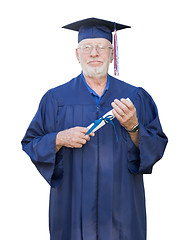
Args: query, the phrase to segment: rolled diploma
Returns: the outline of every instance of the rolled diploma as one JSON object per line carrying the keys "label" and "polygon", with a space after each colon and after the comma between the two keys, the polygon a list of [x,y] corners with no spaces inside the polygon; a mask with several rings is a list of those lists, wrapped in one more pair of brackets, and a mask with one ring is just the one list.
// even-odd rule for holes
{"label": "rolled diploma", "polygon": [[[104,120],[94,129],[93,130],[92,132],[95,132],[106,124]],[[112,110],[108,111],[103,117],[104,118],[110,115],[114,117],[111,118],[111,120],[115,118],[112,112]],[[89,129],[95,124],[93,123],[91,124],[87,127]],[[125,99],[132,103],[130,99],[129,98]]]}
{"label": "rolled diploma", "polygon": [[[104,120],[94,129],[93,130],[92,132],[94,132],[101,128],[102,127],[106,124]],[[103,117],[104,118],[107,116],[111,115],[112,117],[113,115],[112,119],[111,117],[111,121],[113,118],[114,120],[114,115],[112,114],[112,110],[110,110],[110,111],[106,113]],[[87,127],[89,129],[95,124],[93,123],[91,124]]]}

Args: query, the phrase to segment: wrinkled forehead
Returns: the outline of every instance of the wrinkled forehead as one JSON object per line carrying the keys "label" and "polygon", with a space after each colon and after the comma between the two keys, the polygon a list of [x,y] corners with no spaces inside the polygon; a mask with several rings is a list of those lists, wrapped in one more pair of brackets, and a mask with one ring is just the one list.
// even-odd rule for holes
{"label": "wrinkled forehead", "polygon": [[111,42],[108,40],[104,38],[87,38],[89,39],[84,39],[81,41],[79,43],[80,46],[88,44],[86,45],[97,45],[101,44],[102,45],[111,46]]}

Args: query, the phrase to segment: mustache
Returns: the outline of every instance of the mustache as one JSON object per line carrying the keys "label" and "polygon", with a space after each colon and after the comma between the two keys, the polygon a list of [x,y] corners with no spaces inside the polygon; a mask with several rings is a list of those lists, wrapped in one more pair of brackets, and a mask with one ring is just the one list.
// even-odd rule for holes
{"label": "mustache", "polygon": [[87,64],[88,63],[96,61],[100,62],[104,62],[104,60],[97,58],[90,58],[87,60]]}

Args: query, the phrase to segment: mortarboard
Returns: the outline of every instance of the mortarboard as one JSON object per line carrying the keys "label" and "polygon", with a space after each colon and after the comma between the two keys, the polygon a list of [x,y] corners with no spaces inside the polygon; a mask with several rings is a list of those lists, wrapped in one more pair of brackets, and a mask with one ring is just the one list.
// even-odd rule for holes
{"label": "mortarboard", "polygon": [[118,51],[117,38],[116,31],[127,28],[130,28],[130,26],[125,25],[101,19],[95,18],[89,18],[82,20],[66,25],[61,28],[63,28],[71,30],[78,31],[78,43],[85,39],[94,38],[104,38],[111,42],[113,41],[112,32],[114,32],[114,67],[115,75],[119,75],[118,66]]}

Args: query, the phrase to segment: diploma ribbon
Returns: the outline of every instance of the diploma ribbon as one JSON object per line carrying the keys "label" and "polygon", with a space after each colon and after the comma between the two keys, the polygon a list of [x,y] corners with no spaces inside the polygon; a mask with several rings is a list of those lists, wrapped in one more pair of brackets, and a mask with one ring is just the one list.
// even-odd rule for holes
{"label": "diploma ribbon", "polygon": [[87,135],[91,133],[103,120],[106,124],[108,123],[112,124],[113,127],[115,132],[116,140],[118,143],[118,138],[115,126],[112,120],[114,117],[113,115],[108,115],[105,117],[104,117],[99,118],[101,119],[95,120],[93,125],[88,131],[85,135]]}

